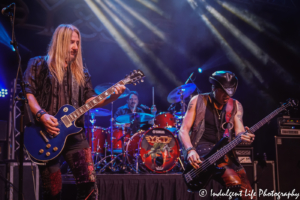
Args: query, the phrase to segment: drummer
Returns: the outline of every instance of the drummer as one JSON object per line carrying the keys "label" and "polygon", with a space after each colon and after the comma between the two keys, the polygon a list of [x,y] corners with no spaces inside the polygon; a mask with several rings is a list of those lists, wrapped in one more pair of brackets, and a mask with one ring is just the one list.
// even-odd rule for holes
{"label": "drummer", "polygon": [[[128,96],[127,102],[125,105],[118,108],[114,115],[114,119],[115,119],[119,116],[137,112],[140,113],[145,113],[145,112],[142,108],[138,107],[139,100],[139,96],[137,92],[135,91],[131,91]],[[140,123],[136,120],[129,124],[127,125],[131,127],[132,133],[134,133],[138,131],[136,130],[142,129],[146,130],[154,124],[154,120],[147,121],[149,122],[147,123]],[[155,105],[154,104],[151,108],[151,114],[155,116],[157,110]],[[118,124],[118,122],[115,123]]]}

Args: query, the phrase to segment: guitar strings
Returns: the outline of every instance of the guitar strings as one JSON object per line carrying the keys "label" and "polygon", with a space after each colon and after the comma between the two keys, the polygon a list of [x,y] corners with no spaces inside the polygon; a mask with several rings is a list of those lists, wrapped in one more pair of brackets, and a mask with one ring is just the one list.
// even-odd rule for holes
{"label": "guitar strings", "polygon": [[233,142],[231,145],[230,143],[224,147],[220,149],[221,150],[217,152],[210,157],[204,161],[203,162],[203,163],[200,168],[196,169],[194,169],[189,172],[188,173],[193,177],[197,176],[197,175],[211,165],[211,162],[208,162],[212,159],[216,159],[216,160],[220,158],[218,158],[218,154],[220,154],[222,152],[226,151],[227,149],[231,150],[230,147],[232,147],[235,140],[236,142],[239,138],[240,140],[241,135],[240,135],[231,142]]}
{"label": "guitar strings", "polygon": [[[229,148],[228,152],[237,145],[234,144],[236,142],[240,143],[242,134],[241,134],[231,142],[231,145],[229,145],[230,143],[221,149],[206,160],[204,161],[198,169],[193,169],[189,172],[186,174],[188,174],[193,178],[210,166],[211,164],[212,163],[208,162],[209,160],[215,158],[213,157],[217,157],[216,160],[220,159],[222,156],[219,158],[218,159],[218,155],[221,151],[225,151]],[[253,126],[250,130],[252,132],[254,132],[270,120],[272,118],[280,112],[289,106],[289,104],[286,104],[286,105],[279,108],[270,113],[270,114]],[[243,133],[244,134],[247,132]],[[237,140],[239,140],[240,138],[240,141]],[[270,119],[268,119],[269,117]]]}

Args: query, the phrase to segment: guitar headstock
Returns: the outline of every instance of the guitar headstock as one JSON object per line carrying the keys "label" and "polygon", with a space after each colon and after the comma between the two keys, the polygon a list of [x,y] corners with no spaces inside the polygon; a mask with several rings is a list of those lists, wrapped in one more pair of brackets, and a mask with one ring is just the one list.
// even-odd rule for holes
{"label": "guitar headstock", "polygon": [[286,103],[282,104],[285,105],[286,107],[290,106],[297,109],[299,105],[299,100],[290,98],[290,99],[287,100]]}
{"label": "guitar headstock", "polygon": [[138,83],[143,82],[143,78],[145,77],[144,73],[140,70],[133,70],[128,76],[127,74],[125,78],[126,84],[131,84],[136,85]]}

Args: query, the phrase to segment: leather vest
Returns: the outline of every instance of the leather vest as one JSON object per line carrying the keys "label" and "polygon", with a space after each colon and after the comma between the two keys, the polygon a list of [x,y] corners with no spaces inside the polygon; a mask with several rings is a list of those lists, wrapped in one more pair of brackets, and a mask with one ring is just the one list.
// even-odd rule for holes
{"label": "leather vest", "polygon": [[[209,94],[211,93],[205,93],[203,94],[199,94],[198,97],[196,107],[196,114],[194,122],[191,129],[189,133],[191,142],[194,148],[195,147],[196,148],[205,130],[205,118],[207,103],[207,101],[210,101]],[[234,117],[237,111],[236,106],[236,101],[234,100],[231,118],[230,117],[230,122],[232,122],[233,124]],[[186,159],[187,153],[183,145],[182,146],[182,151],[185,159]],[[230,138],[234,130],[234,128],[232,128],[229,132]]]}

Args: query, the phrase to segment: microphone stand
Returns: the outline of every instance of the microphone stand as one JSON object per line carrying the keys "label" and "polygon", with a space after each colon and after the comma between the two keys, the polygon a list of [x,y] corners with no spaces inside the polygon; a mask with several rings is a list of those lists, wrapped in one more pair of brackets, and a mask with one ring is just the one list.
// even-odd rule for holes
{"label": "microphone stand", "polygon": [[20,140],[19,161],[20,161],[19,168],[19,188],[18,199],[20,200],[24,199],[22,198],[23,192],[23,169],[24,149],[24,119],[25,109],[26,109],[29,121],[29,125],[34,124],[34,120],[30,109],[28,104],[28,100],[26,96],[25,87],[25,82],[23,76],[23,72],[21,66],[21,57],[19,53],[18,46],[15,35],[14,29],[15,15],[16,6],[14,3],[14,12],[12,13],[10,12],[8,13],[12,27],[12,39],[10,43],[12,44],[15,50],[17,58],[18,64],[18,66],[16,80],[17,82],[18,78],[18,77],[20,73],[20,79],[22,92],[22,96],[20,93],[20,96],[13,99],[13,105],[15,105],[15,102],[18,101],[22,102],[21,106],[20,125]]}

